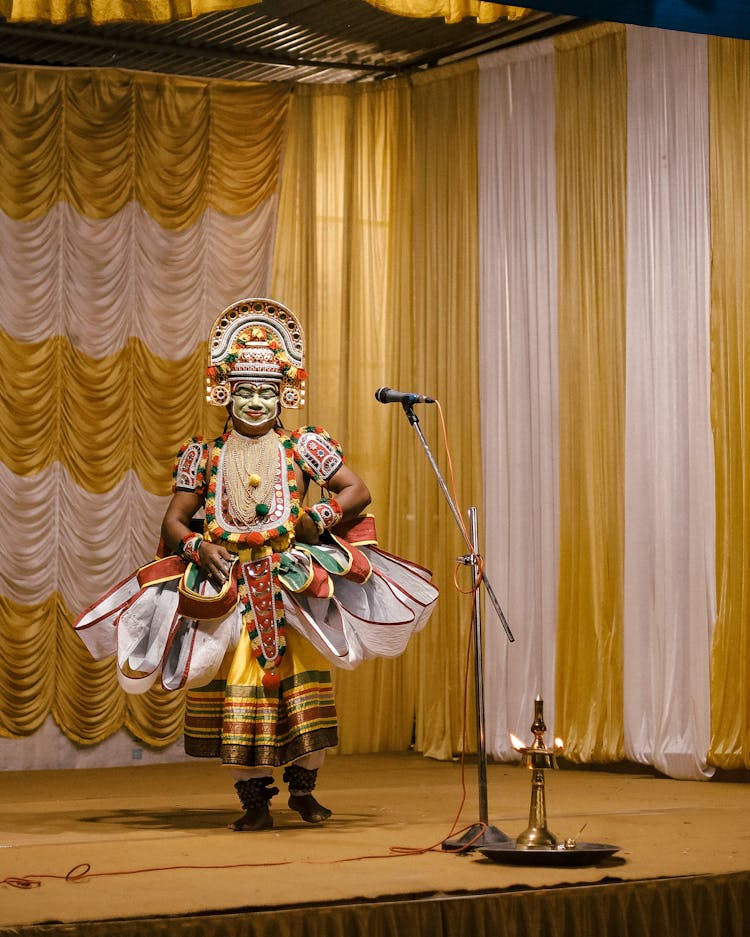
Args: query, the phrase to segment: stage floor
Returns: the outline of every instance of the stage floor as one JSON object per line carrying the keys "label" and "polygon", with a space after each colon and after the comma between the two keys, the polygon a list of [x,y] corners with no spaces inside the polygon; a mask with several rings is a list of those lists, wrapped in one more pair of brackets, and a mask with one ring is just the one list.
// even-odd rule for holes
{"label": "stage floor", "polygon": [[[565,769],[546,773],[547,824],[559,838],[618,845],[619,851],[598,866],[576,868],[524,867],[494,863],[475,852],[456,857],[441,850],[424,851],[448,836],[461,798],[461,765],[427,760],[413,753],[330,757],[320,775],[319,800],[335,812],[330,822],[310,827],[287,809],[284,789],[274,802],[275,829],[259,833],[234,833],[226,825],[240,813],[228,770],[213,762],[102,769],[0,773],[0,932],[43,933],[27,925],[91,922],[118,921],[257,913],[269,909],[473,896],[605,883],[656,881],[679,877],[732,876],[750,871],[749,787],[747,783],[674,781],[643,773]],[[489,822],[514,838],[528,825],[531,774],[518,766],[488,765]],[[467,798],[460,827],[478,820],[476,766],[466,765]],[[65,881],[66,874],[75,868],[91,870],[77,881]],[[13,887],[16,879],[34,880],[36,887]],[[414,852],[395,854],[392,847],[406,847]]]}

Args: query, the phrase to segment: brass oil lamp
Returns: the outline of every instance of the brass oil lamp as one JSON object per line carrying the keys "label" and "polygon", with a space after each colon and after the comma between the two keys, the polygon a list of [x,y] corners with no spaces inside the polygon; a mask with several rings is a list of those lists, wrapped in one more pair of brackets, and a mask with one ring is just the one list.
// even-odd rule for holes
{"label": "brass oil lamp", "polygon": [[514,737],[514,745],[522,756],[522,765],[532,771],[531,785],[531,797],[528,828],[516,838],[516,848],[522,850],[545,849],[558,849],[558,838],[548,829],[547,822],[545,792],[545,771],[557,768],[557,755],[562,749],[562,740],[556,739],[554,749],[548,748],[544,740],[546,729],[543,713],[543,699],[538,695],[534,704],[534,721],[531,728],[534,738],[530,746],[522,747],[522,743]]}

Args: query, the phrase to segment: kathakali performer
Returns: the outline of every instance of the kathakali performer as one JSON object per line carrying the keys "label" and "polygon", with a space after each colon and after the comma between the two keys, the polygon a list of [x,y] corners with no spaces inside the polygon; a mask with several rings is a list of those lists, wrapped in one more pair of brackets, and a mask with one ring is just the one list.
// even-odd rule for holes
{"label": "kathakali performer", "polygon": [[[378,548],[372,516],[361,514],[371,499],[364,481],[345,463],[339,444],[320,426],[307,426],[290,433],[279,421],[281,408],[297,409],[304,400],[303,332],[294,314],[279,302],[247,298],[221,312],[209,335],[208,402],[228,409],[232,427],[216,439],[191,438],[181,449],[175,466],[173,495],[163,520],[159,558],[136,571],[78,617],[73,626],[96,659],[116,654],[119,682],[128,693],[143,693],[157,681],[167,690],[187,689],[184,750],[192,756],[219,758],[230,768],[244,813],[232,826],[236,830],[263,830],[274,825],[268,804],[276,793],[273,770],[280,767],[289,790],[288,805],[309,823],[320,823],[332,814],[312,795],[326,749],[337,744],[337,723],[330,666],[352,668],[366,658],[401,655],[411,635],[424,625],[438,597],[428,571]],[[303,504],[310,482],[320,487],[320,500],[310,506]]]}

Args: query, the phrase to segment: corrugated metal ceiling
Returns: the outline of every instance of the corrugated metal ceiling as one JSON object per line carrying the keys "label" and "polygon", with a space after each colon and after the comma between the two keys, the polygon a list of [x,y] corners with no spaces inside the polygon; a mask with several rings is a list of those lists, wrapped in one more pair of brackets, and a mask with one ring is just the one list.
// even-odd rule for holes
{"label": "corrugated metal ceiling", "polygon": [[450,26],[439,19],[411,19],[382,12],[362,0],[266,0],[251,7],[161,25],[123,24],[96,27],[85,21],[59,26],[0,22],[0,63],[84,67],[115,67],[151,72],[242,81],[344,82],[382,79],[532,40],[582,24],[578,20],[557,14],[533,13],[520,20],[481,25],[470,19]]}

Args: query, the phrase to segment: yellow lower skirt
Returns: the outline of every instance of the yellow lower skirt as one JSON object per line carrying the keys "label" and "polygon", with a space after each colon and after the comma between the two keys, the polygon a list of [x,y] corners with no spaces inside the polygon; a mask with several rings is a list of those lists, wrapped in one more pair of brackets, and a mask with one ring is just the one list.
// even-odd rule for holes
{"label": "yellow lower skirt", "polygon": [[337,721],[330,673],[327,662],[317,650],[289,627],[286,633],[286,648],[280,664],[275,670],[280,679],[278,687],[269,690],[262,685],[263,670],[253,656],[249,636],[244,628],[237,648],[227,656],[217,677],[207,686],[189,691],[185,719],[185,749],[188,754],[200,757],[220,757],[225,764],[248,766],[281,766],[310,753],[337,745]]}

